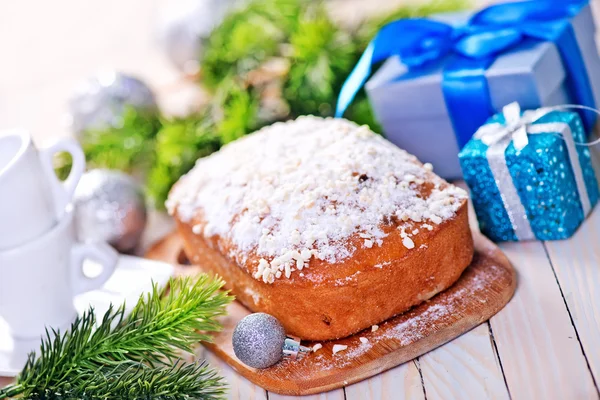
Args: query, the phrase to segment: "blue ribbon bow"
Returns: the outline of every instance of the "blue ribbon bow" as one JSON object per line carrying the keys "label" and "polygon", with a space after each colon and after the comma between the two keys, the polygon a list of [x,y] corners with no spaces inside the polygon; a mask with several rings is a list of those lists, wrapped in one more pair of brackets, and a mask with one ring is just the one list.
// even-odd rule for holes
{"label": "blue ribbon bow", "polygon": [[[397,54],[409,70],[417,70],[432,62],[446,57],[443,74],[442,89],[459,147],[463,147],[473,134],[494,112],[485,72],[498,56],[525,40],[550,41],[556,45],[566,70],[566,85],[575,103],[594,108],[595,102],[587,70],[570,19],[586,4],[588,0],[532,0],[491,6],[475,14],[465,26],[456,28],[443,23],[425,19],[408,19],[396,21],[384,26],[370,43],[341,89],[336,110],[336,117],[341,117],[353,99],[370,75],[373,65]],[[591,130],[596,118],[595,114],[583,111],[581,115],[586,129]]]}

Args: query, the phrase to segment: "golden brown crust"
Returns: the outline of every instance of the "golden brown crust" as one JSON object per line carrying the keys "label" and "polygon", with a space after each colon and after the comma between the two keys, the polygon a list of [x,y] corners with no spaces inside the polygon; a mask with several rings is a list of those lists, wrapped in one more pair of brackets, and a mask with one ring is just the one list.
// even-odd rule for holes
{"label": "golden brown crust", "polygon": [[[462,204],[454,217],[436,226],[430,231],[422,229],[412,237],[415,247],[409,250],[403,245],[400,232],[393,221],[383,229],[388,235],[381,246],[369,248],[357,246],[353,256],[341,262],[332,264],[314,258],[300,274],[293,274],[290,279],[281,279],[269,284],[253,278],[251,274],[257,269],[257,256],[251,254],[244,260],[239,259],[225,241],[216,236],[210,240],[192,232],[192,226],[204,223],[198,216],[187,224],[176,218],[178,229],[184,238],[185,250],[191,261],[204,269],[222,277],[238,300],[254,312],[266,312],[278,318],[288,333],[309,340],[326,340],[344,337],[362,330],[409,309],[452,285],[470,263],[473,255],[473,243],[469,226],[466,200],[462,200]],[[349,243],[361,241],[360,237],[353,237]]]}

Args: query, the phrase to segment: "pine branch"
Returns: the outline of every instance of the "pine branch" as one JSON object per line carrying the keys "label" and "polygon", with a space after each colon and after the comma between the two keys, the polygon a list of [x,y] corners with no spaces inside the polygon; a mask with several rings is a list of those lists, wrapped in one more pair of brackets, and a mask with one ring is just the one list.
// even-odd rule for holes
{"label": "pine branch", "polygon": [[285,84],[284,95],[289,104],[293,115],[313,114],[325,116],[333,115],[333,105],[336,95],[348,72],[352,68],[356,51],[350,36],[331,21],[322,3],[317,3],[301,12],[297,29],[290,37],[291,68]]}
{"label": "pine branch", "polygon": [[29,398],[35,400],[56,398],[67,399],[166,399],[172,400],[203,399],[215,399],[222,398],[224,391],[224,384],[221,378],[203,362],[188,364],[177,362],[172,367],[163,366],[156,368],[150,368],[141,364],[132,364],[127,366],[111,368],[104,367],[95,371],[91,371],[60,387],[46,387],[42,392],[32,392]]}
{"label": "pine branch", "polygon": [[[125,107],[122,118],[121,126],[98,130],[87,130],[83,132],[80,141],[85,154],[88,167],[95,168],[117,169],[131,174],[143,176],[154,162],[155,137],[161,126],[161,122],[155,114],[137,111],[131,107]],[[59,177],[66,178],[70,170],[72,161],[68,153],[59,153],[55,159],[55,168]]]}
{"label": "pine branch", "polygon": [[[151,293],[141,297],[129,316],[125,317],[125,304],[117,308],[110,307],[101,321],[96,321],[92,308],[75,320],[70,330],[64,333],[49,331],[42,342],[39,358],[32,352],[15,385],[0,390],[0,399],[19,394],[25,398],[31,398],[36,393],[41,396],[49,390],[55,393],[67,393],[72,390],[85,390],[90,383],[98,382],[97,390],[109,394],[112,387],[109,382],[104,386],[97,374],[112,376],[117,383],[120,376],[145,387],[149,390],[159,390],[149,381],[143,379],[168,379],[168,365],[174,363],[177,368],[178,349],[191,353],[196,342],[211,340],[207,332],[220,330],[221,326],[214,318],[225,314],[225,307],[233,298],[220,291],[223,281],[202,275],[194,282],[187,279],[170,280],[169,291],[160,291],[155,284]],[[214,373],[203,366],[196,368],[182,366],[171,371],[173,379],[168,383],[183,390],[196,390],[202,382],[190,384],[192,376],[201,381],[206,377],[206,390],[222,390],[223,386],[218,382],[211,384],[215,377]]]}
{"label": "pine branch", "polygon": [[160,122],[156,115],[137,111],[128,106],[124,111],[122,124],[118,127],[101,130],[88,130],[83,133],[82,144],[89,166],[121,170],[126,172],[145,171],[153,162],[152,157],[154,146],[154,138],[160,127]]}
{"label": "pine branch", "polygon": [[219,86],[211,105],[211,114],[215,124],[215,128],[220,138],[223,145],[231,142],[251,132],[257,127],[257,114],[259,107],[259,101],[255,92],[250,88],[244,87],[241,83],[239,78],[226,78]]}
{"label": "pine branch", "polygon": [[162,129],[158,133],[156,139],[156,155],[155,162],[149,173],[147,181],[147,193],[155,208],[163,209],[170,189],[179,178],[193,167],[197,159],[208,155],[218,150],[221,145],[221,140],[216,131],[211,117],[205,113],[182,118],[164,120]]}
{"label": "pine branch", "polygon": [[280,44],[286,43],[289,36],[297,27],[298,17],[309,0],[252,0],[243,7],[230,13],[218,27],[214,29],[207,41],[201,61],[201,72],[204,84],[214,89],[225,79],[232,76],[240,76],[244,80],[246,74],[259,66],[266,60],[280,53]]}

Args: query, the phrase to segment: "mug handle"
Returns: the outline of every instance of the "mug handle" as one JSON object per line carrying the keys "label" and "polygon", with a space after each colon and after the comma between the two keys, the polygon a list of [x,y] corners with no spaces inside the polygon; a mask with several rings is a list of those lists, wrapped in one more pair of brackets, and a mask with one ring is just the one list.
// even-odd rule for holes
{"label": "mug handle", "polygon": [[[88,242],[86,243],[75,243],[71,251],[71,275],[72,283],[75,295],[100,288],[110,277],[114,273],[118,260],[118,253],[109,245],[103,242]],[[102,271],[98,276],[91,278],[85,275],[83,269],[83,262],[88,259],[98,262],[102,267]]]}
{"label": "mug handle", "polygon": [[[71,138],[66,138],[58,141],[49,147],[44,149],[39,150],[42,167],[51,184],[53,195],[55,200],[56,214],[59,220],[65,212],[66,206],[71,202],[76,188],[85,170],[86,162],[84,153],[77,141]],[[72,166],[69,175],[65,181],[61,182],[54,171],[53,160],[54,155],[60,152],[68,152],[72,157]]]}

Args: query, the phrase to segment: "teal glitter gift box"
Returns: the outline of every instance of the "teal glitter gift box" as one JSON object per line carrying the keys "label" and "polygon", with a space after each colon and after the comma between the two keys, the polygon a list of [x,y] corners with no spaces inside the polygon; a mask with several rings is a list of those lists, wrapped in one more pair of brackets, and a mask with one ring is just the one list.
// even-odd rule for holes
{"label": "teal glitter gift box", "polygon": [[492,117],[487,124],[480,128],[459,154],[460,163],[466,181],[471,191],[471,195],[482,232],[495,241],[538,240],[554,240],[568,238],[574,233],[598,200],[599,194],[598,184],[592,165],[589,148],[580,144],[586,142],[586,134],[582,123],[577,113],[565,111],[560,107],[521,112],[518,104],[514,103],[504,107],[503,112]]}

